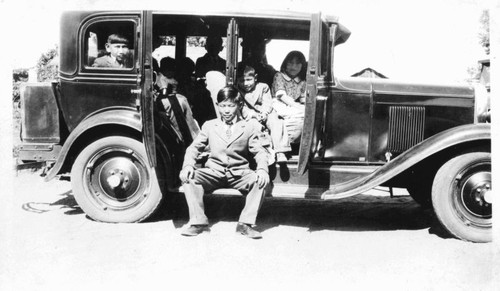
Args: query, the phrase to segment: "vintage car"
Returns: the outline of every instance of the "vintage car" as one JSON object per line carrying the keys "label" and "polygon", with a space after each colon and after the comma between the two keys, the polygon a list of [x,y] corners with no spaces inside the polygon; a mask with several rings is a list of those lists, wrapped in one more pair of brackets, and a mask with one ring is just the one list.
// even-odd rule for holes
{"label": "vintage car", "polygon": [[[267,190],[266,198],[333,200],[363,193],[377,186],[402,187],[423,207],[432,207],[445,230],[457,238],[475,242],[490,242],[492,238],[491,143],[483,91],[467,85],[458,86],[400,83],[388,79],[338,78],[333,70],[335,47],[349,39],[350,31],[338,22],[338,18],[328,15],[284,12],[103,11],[67,11],[61,17],[59,81],[50,83],[29,84],[24,87],[21,102],[23,110],[21,160],[46,162],[46,180],[70,173],[73,192],[76,200],[85,213],[94,220],[106,222],[139,222],[149,217],[170,196],[183,191],[178,176],[187,142],[184,134],[179,134],[167,119],[159,118],[154,96],[153,45],[157,38],[169,39],[169,51],[175,59],[188,57],[196,62],[192,41],[216,32],[224,37],[226,55],[225,83],[233,85],[238,64],[246,52],[240,43],[257,31],[265,38],[268,45],[278,41],[284,49],[282,57],[296,46],[306,47],[307,69],[307,92],[302,136],[287,163],[269,165],[271,183]],[[128,56],[131,60],[129,67],[110,68],[94,67],[93,62],[104,53],[107,36],[117,32],[128,38]],[[215,194],[237,194],[234,189],[219,189]]]}

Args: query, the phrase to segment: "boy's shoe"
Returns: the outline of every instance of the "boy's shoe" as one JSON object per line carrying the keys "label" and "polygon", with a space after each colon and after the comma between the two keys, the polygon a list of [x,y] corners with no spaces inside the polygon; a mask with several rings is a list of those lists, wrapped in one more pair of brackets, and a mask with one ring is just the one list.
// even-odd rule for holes
{"label": "boy's shoe", "polygon": [[241,234],[249,238],[256,239],[261,239],[262,237],[261,233],[254,229],[251,225],[242,223],[238,223],[236,228],[236,232]]}
{"label": "boy's shoe", "polygon": [[279,163],[286,163],[288,160],[285,154],[280,152],[276,154],[276,162]]}
{"label": "boy's shoe", "polygon": [[191,226],[183,230],[181,234],[184,236],[196,236],[204,232],[210,232],[208,225],[191,225]]}

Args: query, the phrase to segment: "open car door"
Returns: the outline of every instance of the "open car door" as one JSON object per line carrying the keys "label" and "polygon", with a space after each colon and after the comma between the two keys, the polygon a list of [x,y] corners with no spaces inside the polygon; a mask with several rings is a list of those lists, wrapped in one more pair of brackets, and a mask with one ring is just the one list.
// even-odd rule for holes
{"label": "open car door", "polygon": [[[326,117],[326,104],[328,100],[329,91],[328,88],[334,85],[335,80],[333,71],[334,57],[334,49],[336,45],[343,43],[350,37],[350,31],[338,23],[326,21],[320,13],[312,15],[310,30],[310,48],[307,75],[306,101],[305,116],[299,155],[299,163],[297,171],[300,174],[304,174],[313,158],[321,146],[321,140],[324,135],[324,124]],[[318,91],[318,84],[321,84],[322,89]]]}
{"label": "open car door", "polygon": [[327,96],[321,96],[318,91],[318,82],[323,82],[333,78],[330,73],[329,67],[331,64],[331,53],[328,49],[329,35],[329,28],[322,18],[321,13],[312,14],[310,30],[310,47],[307,74],[305,117],[301,140],[299,156],[298,173],[303,175],[308,167],[311,159],[316,153],[323,129],[323,123],[325,111],[325,104],[327,100]]}
{"label": "open car door", "polygon": [[138,92],[140,95],[140,105],[142,128],[143,143],[145,147],[150,166],[156,166],[156,153],[153,108],[154,104],[153,91],[152,46],[152,11],[144,11],[142,14],[141,24],[138,29],[139,31],[141,45],[139,48],[139,52],[140,58],[138,58],[139,65],[136,67],[140,69],[138,80]]}
{"label": "open car door", "polygon": [[226,67],[226,85],[231,85],[236,84],[236,70],[238,54],[238,38],[239,34],[238,25],[234,18],[229,21],[227,32],[227,44]]}

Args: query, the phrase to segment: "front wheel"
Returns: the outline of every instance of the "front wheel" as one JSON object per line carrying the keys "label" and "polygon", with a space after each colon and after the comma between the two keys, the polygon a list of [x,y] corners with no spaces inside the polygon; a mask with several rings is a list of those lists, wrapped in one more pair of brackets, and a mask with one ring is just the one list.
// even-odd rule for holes
{"label": "front wheel", "polygon": [[492,239],[492,197],[493,193],[491,187],[491,153],[469,153],[458,156],[445,163],[437,172],[432,189],[432,202],[437,217],[446,230],[456,237],[465,240],[475,242],[490,242]]}
{"label": "front wheel", "polygon": [[158,206],[162,197],[155,169],[149,165],[145,149],[142,143],[134,139],[121,136],[112,136],[97,140],[86,147],[78,156],[72,168],[71,175],[72,188],[76,201],[85,213],[94,220],[106,222],[139,222],[151,215]]}

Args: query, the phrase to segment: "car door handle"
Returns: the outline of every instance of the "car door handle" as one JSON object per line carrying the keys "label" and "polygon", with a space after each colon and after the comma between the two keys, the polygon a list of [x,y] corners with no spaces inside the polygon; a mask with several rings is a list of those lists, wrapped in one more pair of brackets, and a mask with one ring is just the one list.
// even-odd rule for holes
{"label": "car door handle", "polygon": [[141,94],[142,93],[142,89],[131,89],[130,93],[131,92],[133,94]]}

